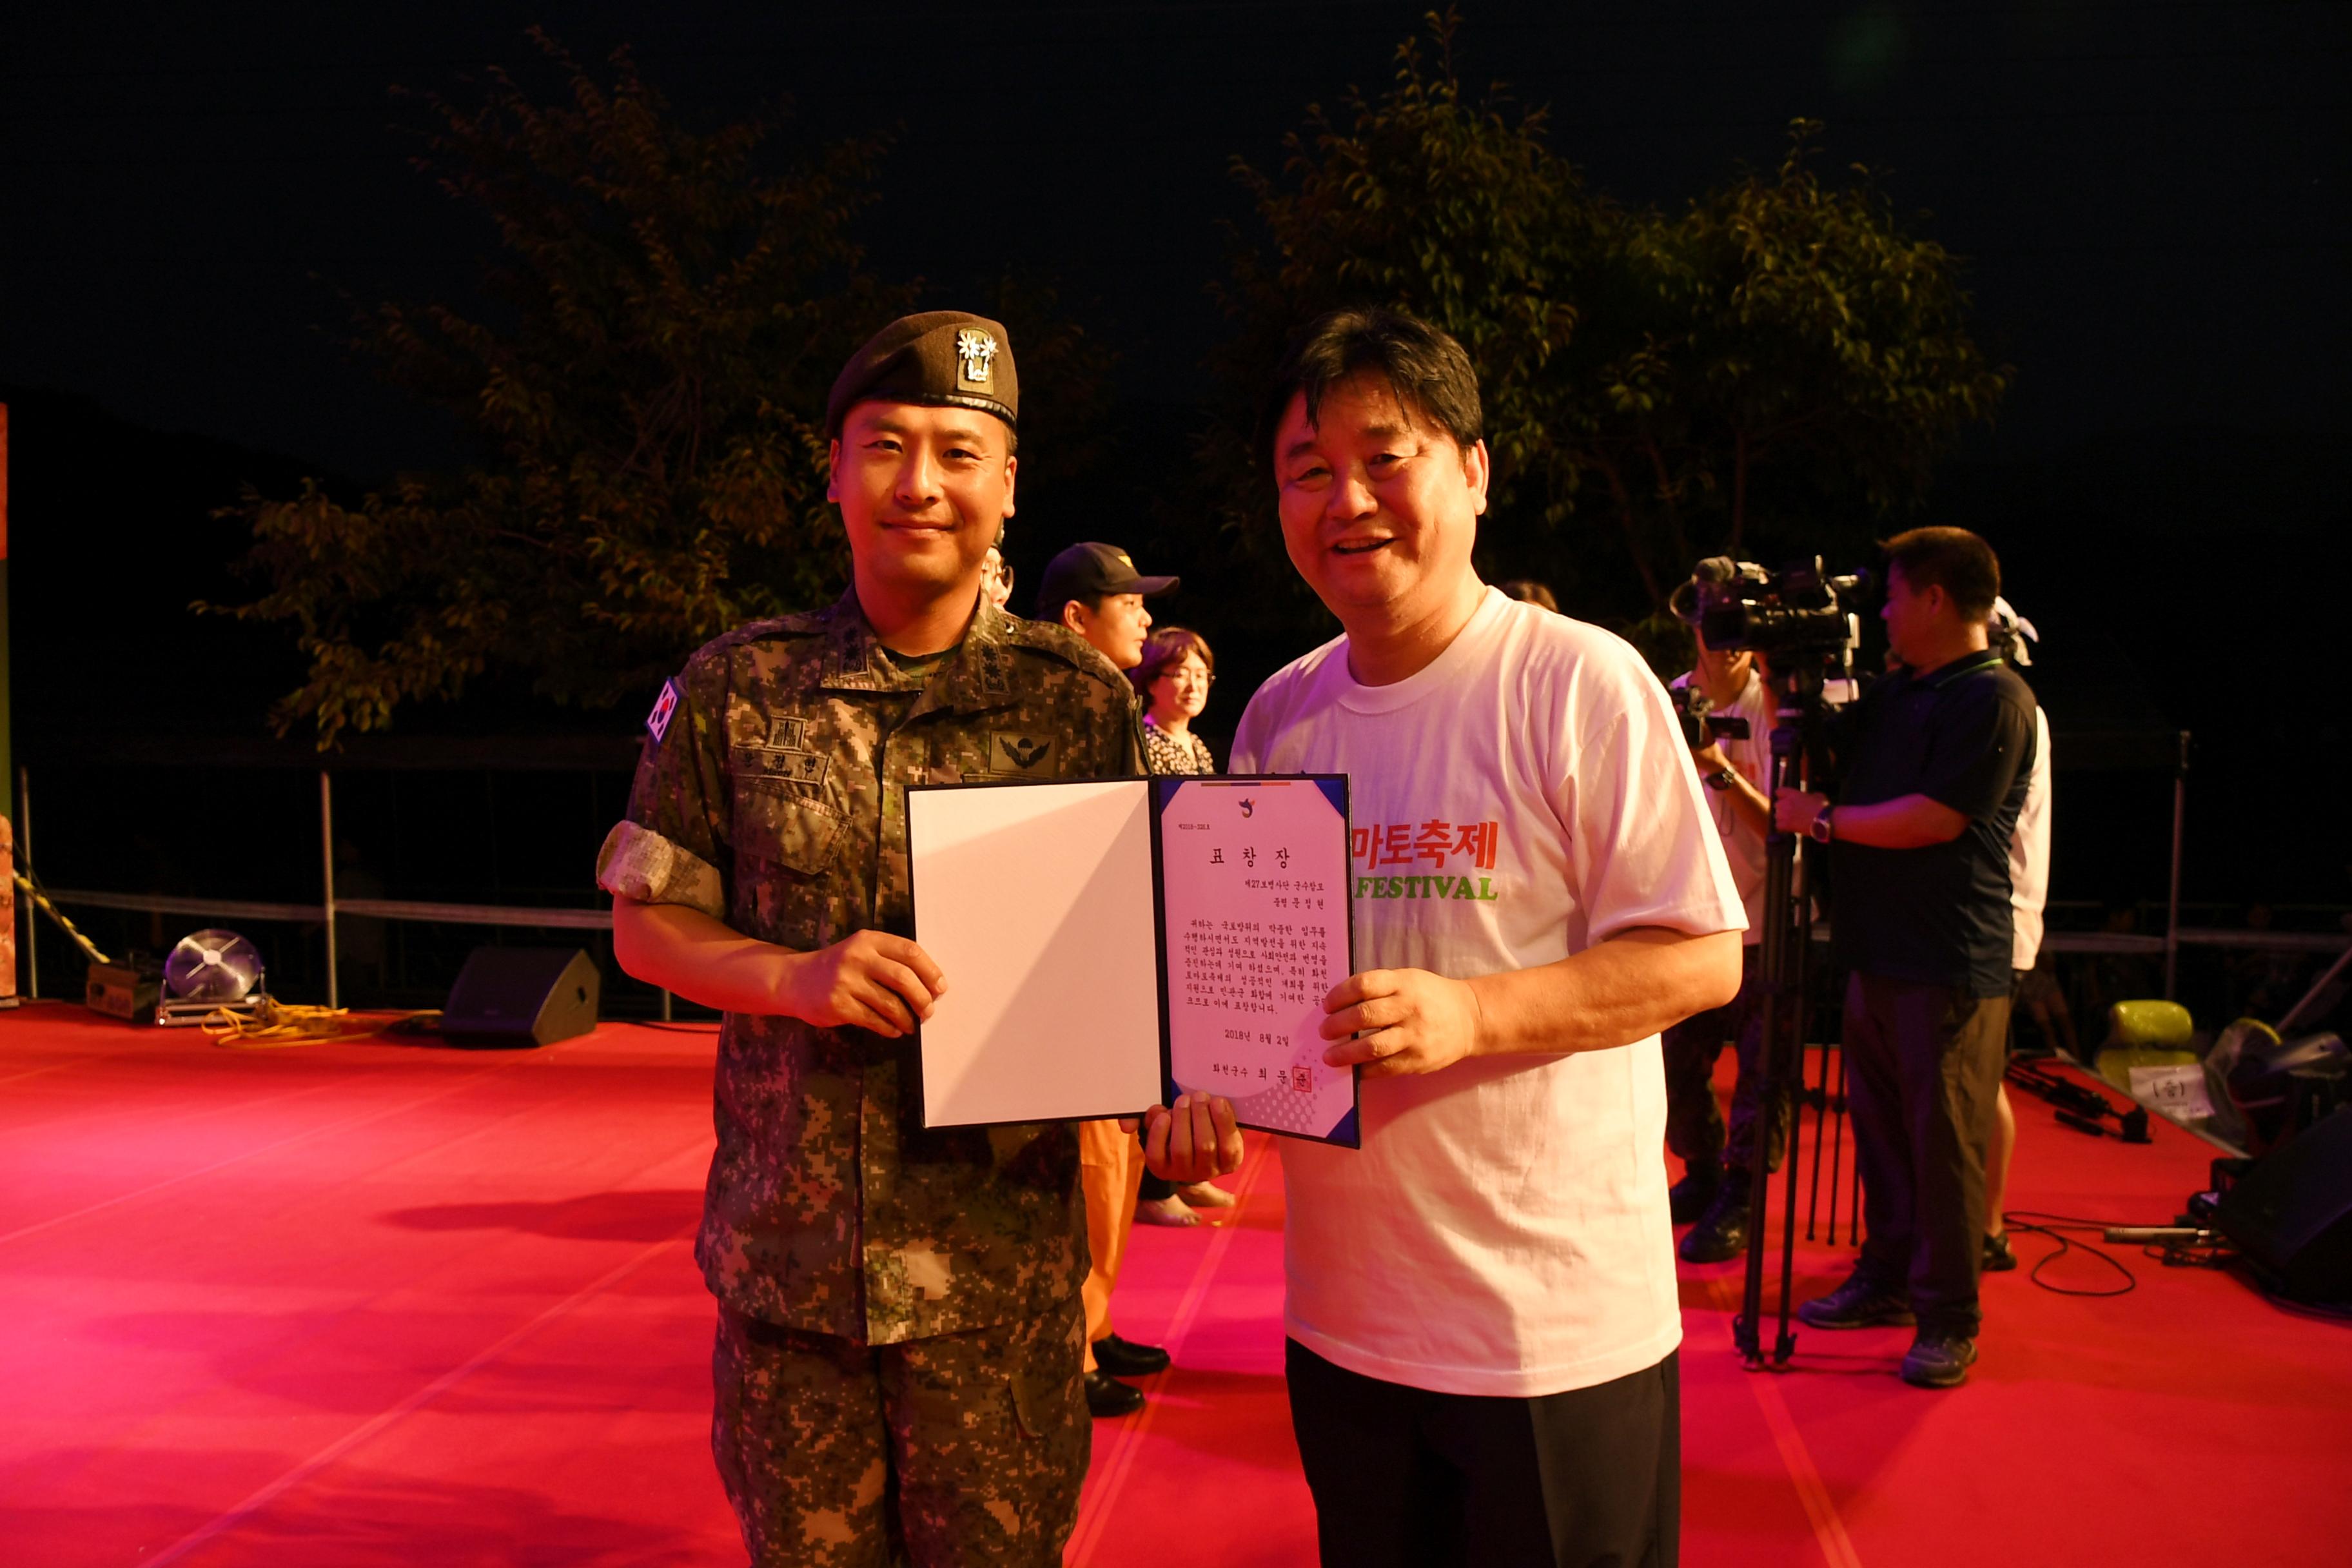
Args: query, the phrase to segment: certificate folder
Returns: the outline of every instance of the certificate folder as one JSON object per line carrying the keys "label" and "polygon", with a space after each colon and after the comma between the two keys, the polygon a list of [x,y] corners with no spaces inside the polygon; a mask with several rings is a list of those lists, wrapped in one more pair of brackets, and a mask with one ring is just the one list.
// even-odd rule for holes
{"label": "certificate folder", "polygon": [[1231,1100],[1242,1126],[1359,1147],[1358,1071],[1323,1063],[1322,998],[1353,971],[1347,781],[1339,775],[1267,775],[910,786],[906,792],[916,940],[946,973],[948,987],[919,1035],[924,1125],[934,1127],[1128,1116],[1191,1090]]}

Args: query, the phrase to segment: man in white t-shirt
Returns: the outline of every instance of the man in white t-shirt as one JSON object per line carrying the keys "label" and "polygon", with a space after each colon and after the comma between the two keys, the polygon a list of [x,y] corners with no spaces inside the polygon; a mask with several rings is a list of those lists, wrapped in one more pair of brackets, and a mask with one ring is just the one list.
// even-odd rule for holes
{"label": "man in white t-shirt", "polygon": [[[1597,627],[1510,600],[1477,580],[1470,558],[1490,474],[1474,372],[1453,339],[1401,313],[1373,310],[1326,315],[1295,341],[1276,374],[1263,427],[1288,555],[1347,634],[1279,671],[1252,700],[1234,742],[1235,771],[1346,773],[1350,782],[1356,973],[1325,999],[1328,1063],[1361,1066],[1361,1150],[1286,1142],[1287,1373],[1294,1422],[1327,1568],[1454,1563],[1672,1564],[1679,1530],[1678,1306],[1662,1144],[1666,1112],[1658,1031],[1737,994],[1741,904],[1664,690],[1627,644]],[[1147,1116],[1146,1158],[1160,1173],[1188,1181],[1235,1167],[1242,1149],[1225,1100],[1189,1094]]]}
{"label": "man in white t-shirt", "polygon": [[[1777,700],[1752,652],[1710,648],[1696,626],[1697,656],[1694,669],[1672,684],[1703,693],[1715,717],[1736,721],[1745,730],[1708,740],[1690,753],[1709,795],[1707,802],[1746,913],[1741,991],[1729,1005],[1696,1016],[1666,1030],[1661,1042],[1668,1095],[1667,1149],[1685,1163],[1685,1174],[1669,1192],[1675,1223],[1695,1222],[1677,1250],[1685,1261],[1712,1264],[1736,1258],[1747,1247],[1755,1133],[1760,1096],[1761,988],[1757,964],[1763,925],[1767,835],[1770,829],[1770,732],[1777,721]],[[1712,1084],[1713,1069],[1726,1042],[1734,1044],[1738,1058],[1727,1134]],[[1777,1166],[1780,1142],[1776,1130],[1769,1156]]]}
{"label": "man in white t-shirt", "polygon": [[[2012,953],[2016,1002],[2023,1003],[2038,961],[2043,932],[2051,851],[2052,749],[2047,713],[2036,706],[2036,749],[2027,792],[2011,839],[2009,857],[2011,889]],[[1994,1272],[2015,1269],[2018,1260],[2007,1237],[2002,1214],[2016,1132],[2015,1118],[2004,1084],[1998,1089],[1993,1138],[1986,1156],[1987,1209],[1982,1269]],[[2016,669],[2032,666],[2030,642],[2038,641],[2038,631],[2002,597],[1997,597],[1989,625],[1990,647]]]}

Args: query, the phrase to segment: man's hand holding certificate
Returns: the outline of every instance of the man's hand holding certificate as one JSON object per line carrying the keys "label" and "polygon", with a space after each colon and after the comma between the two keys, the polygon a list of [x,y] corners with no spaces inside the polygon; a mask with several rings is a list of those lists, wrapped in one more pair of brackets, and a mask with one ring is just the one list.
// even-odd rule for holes
{"label": "man's hand holding certificate", "polygon": [[1334,1067],[1361,1066],[1365,1077],[1387,1077],[1433,1072],[1476,1052],[1483,1016],[1477,993],[1470,984],[1419,969],[1373,970],[1351,976],[1326,998],[1327,1016],[1320,1029],[1324,1038],[1336,1042],[1324,1057]]}
{"label": "man's hand holding certificate", "polygon": [[[1351,976],[1326,995],[1320,1036],[1332,1043],[1323,1058],[1330,1067],[1359,1067],[1364,1078],[1434,1072],[1475,1052],[1483,1012],[1475,987],[1421,969],[1368,971]],[[1139,1126],[1149,1169],[1162,1178],[1184,1184],[1237,1170],[1243,1151],[1232,1104],[1221,1096],[1179,1096],[1174,1108],[1153,1106]]]}
{"label": "man's hand holding certificate", "polygon": [[943,973],[923,949],[910,940],[868,929],[813,952],[795,955],[785,977],[785,1004],[780,1010],[821,1027],[858,1026],[892,1039],[912,1032],[930,1015],[947,986]]}
{"label": "man's hand holding certificate", "polygon": [[1154,1105],[1145,1116],[1139,1129],[1147,1168],[1156,1176],[1182,1185],[1237,1171],[1244,1152],[1233,1105],[1221,1095],[1179,1095],[1173,1109]]}

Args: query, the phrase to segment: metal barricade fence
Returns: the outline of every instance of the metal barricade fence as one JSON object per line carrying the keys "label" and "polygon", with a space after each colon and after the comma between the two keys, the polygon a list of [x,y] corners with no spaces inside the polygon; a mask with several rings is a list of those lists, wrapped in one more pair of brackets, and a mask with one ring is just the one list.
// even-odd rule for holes
{"label": "metal barricade fence", "polygon": [[[322,898],[319,904],[294,904],[77,889],[47,889],[49,899],[59,904],[232,921],[278,921],[320,924],[325,934],[325,977],[328,1006],[341,1005],[334,930],[339,916],[509,928],[610,931],[610,910],[372,899],[338,900],[333,886],[333,797],[331,773],[319,771]],[[2352,932],[2294,932],[2179,926],[2177,866],[2165,936],[2086,931],[2049,931],[2042,945],[2053,953],[2147,956],[2165,960],[2166,996],[2175,990],[2175,958],[2181,946],[2340,954],[2352,945]],[[34,866],[28,773],[19,767],[16,855],[21,868]],[[37,958],[26,939],[27,994],[38,995]],[[33,911],[27,897],[20,903],[19,930],[30,935]],[[661,993],[662,1017],[671,1014],[671,995]],[[1817,924],[1813,940],[1827,941],[1829,927]]]}
{"label": "metal barricade fence", "polygon": [[[333,880],[333,801],[331,775],[325,769],[319,773],[321,857],[321,901],[314,905],[51,888],[44,890],[57,905],[181,915],[227,921],[284,921],[320,925],[324,932],[327,1006],[341,1006],[335,934],[338,917],[526,929],[610,931],[613,922],[610,910],[374,899],[337,899]],[[27,870],[32,867],[29,782],[26,769],[19,768],[18,859]],[[32,942],[26,941],[27,992],[38,995],[38,967]],[[30,932],[33,913],[28,896],[20,896],[20,930]],[[661,1017],[671,1017],[672,994],[661,992]]]}

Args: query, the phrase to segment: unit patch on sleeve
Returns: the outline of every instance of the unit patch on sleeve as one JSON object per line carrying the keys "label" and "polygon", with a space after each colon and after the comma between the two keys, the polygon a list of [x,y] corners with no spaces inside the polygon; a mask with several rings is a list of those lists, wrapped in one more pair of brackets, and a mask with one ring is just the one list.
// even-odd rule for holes
{"label": "unit patch on sleeve", "polygon": [[666,681],[646,722],[646,728],[656,746],[662,743],[680,701],[680,693],[675,679]]}

